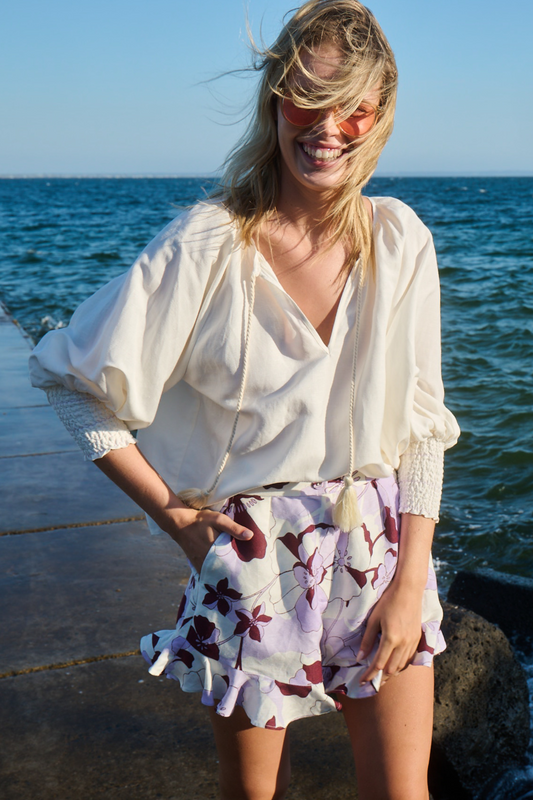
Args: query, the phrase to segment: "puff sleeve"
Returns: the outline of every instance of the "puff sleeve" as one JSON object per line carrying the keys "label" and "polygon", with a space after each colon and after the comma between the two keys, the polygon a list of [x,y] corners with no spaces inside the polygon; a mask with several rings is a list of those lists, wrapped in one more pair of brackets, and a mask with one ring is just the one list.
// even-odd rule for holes
{"label": "puff sleeve", "polygon": [[234,237],[227,213],[218,207],[207,203],[198,205],[172,222],[144,250],[128,272],[116,278],[83,303],[74,314],[68,327],[49,332],[36,347],[30,358],[30,374],[33,386],[48,390],[52,400],[64,398],[65,394],[53,390],[58,385],[70,391],[85,393],[103,404],[111,415],[104,424],[116,432],[141,429],[150,425],[155,416],[162,393],[179,381],[185,372],[193,333],[206,296],[231,253]]}
{"label": "puff sleeve", "polygon": [[421,515],[437,521],[442,489],[444,451],[455,444],[460,432],[454,416],[445,405],[441,369],[440,290],[437,262],[432,237],[429,231],[410,209],[404,208],[403,215],[408,218],[404,221],[402,264],[392,304],[388,335],[391,342],[388,370],[391,387],[403,386],[406,405],[402,412],[403,419],[396,429],[400,431],[397,448],[400,495],[400,511]]}

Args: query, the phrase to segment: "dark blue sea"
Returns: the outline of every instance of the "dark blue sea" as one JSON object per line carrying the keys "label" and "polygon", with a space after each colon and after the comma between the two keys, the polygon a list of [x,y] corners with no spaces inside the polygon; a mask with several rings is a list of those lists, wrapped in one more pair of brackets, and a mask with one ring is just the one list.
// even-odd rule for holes
{"label": "dark blue sea", "polygon": [[[459,444],[447,453],[442,513],[434,548],[441,587],[444,591],[458,568],[488,567],[530,578],[533,574],[533,178],[374,178],[367,193],[394,196],[410,204],[433,232],[440,265],[442,288],[443,370],[448,403],[463,429]],[[75,307],[97,288],[128,267],[145,244],[181,209],[210,191],[210,180],[169,178],[123,179],[69,179],[0,179],[0,297],[35,340],[50,328],[67,323]]]}

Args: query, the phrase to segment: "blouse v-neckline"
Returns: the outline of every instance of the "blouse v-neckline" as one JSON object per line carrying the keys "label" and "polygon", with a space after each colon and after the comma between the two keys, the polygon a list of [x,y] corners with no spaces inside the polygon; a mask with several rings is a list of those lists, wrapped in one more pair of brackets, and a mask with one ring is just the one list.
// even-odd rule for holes
{"label": "blouse v-neckline", "polygon": [[345,308],[352,296],[355,283],[355,276],[358,272],[357,263],[351,270],[346,280],[338,300],[334,321],[327,344],[322,338],[315,327],[300,306],[283,286],[279,280],[271,265],[263,254],[255,247],[256,258],[259,260],[261,271],[265,278],[275,285],[278,289],[288,300],[290,304],[321,348],[327,353],[331,355],[338,328],[340,323],[341,313]]}
{"label": "blouse v-neckline", "polygon": [[[288,299],[293,308],[298,314],[317,342],[330,355],[339,324],[341,309],[346,307],[348,294],[352,294],[355,284],[355,276],[358,272],[359,259],[350,271],[344,285],[338,301],[333,324],[328,342],[325,342],[300,306],[281,284],[271,264],[254,243],[255,256],[259,262],[264,276],[280,290]],[[369,197],[372,212],[371,225],[373,238],[375,234],[376,216],[377,208],[373,198]]]}

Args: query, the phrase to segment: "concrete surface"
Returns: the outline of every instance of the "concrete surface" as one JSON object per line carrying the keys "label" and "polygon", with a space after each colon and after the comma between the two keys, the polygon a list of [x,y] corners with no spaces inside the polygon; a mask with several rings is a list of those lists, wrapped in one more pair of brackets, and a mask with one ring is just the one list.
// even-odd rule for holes
{"label": "concrete surface", "polygon": [[0,485],[2,489],[2,512],[0,516],[0,534],[69,526],[73,523],[86,524],[142,517],[140,509],[90,462],[84,461],[80,452],[70,452],[16,456],[0,458]]}
{"label": "concrete surface", "polygon": [[[0,453],[2,457],[31,455],[44,453],[65,452],[80,452],[68,432],[61,426],[56,425],[57,419],[53,409],[47,405],[16,408],[3,408],[0,412]],[[46,400],[44,396],[40,399]]]}
{"label": "concrete surface", "polygon": [[41,532],[0,538],[2,569],[0,576],[0,595],[4,612],[0,630],[1,676],[14,671],[117,653],[137,651],[140,637],[155,630],[174,627],[178,607],[188,576],[187,562],[176,545],[167,537],[152,537],[143,521]]}
{"label": "concrete surface", "polygon": [[[44,393],[30,387],[27,376],[28,340],[0,304],[0,690],[0,800],[97,800],[151,800],[206,800],[217,798],[216,756],[205,711],[197,695],[183,694],[173,681],[149,676],[144,662],[137,652],[139,635],[172,625],[187,577],[186,563],[180,550],[166,537],[151,537],[137,507],[108,482],[95,466],[86,463],[47,405]],[[357,800],[349,742],[341,715],[331,715],[297,722],[291,728],[293,779],[287,800]]]}
{"label": "concrete surface", "polygon": [[2,379],[0,383],[0,409],[30,406],[47,405],[46,395],[40,390],[34,389],[29,382],[27,366],[23,367],[28,358],[30,345],[29,341],[20,329],[3,312],[0,316],[0,367]]}
{"label": "concrete surface", "polygon": [[[217,798],[217,761],[205,708],[200,705],[197,696],[182,693],[173,681],[147,676],[141,657],[132,656],[0,680],[0,725],[4,765],[0,782],[0,796],[5,799],[76,800],[80,797],[133,800],[160,798],[167,800],[208,800]],[[354,773],[341,715],[331,714],[321,718],[295,723],[290,729],[294,779],[287,800],[356,800]]]}

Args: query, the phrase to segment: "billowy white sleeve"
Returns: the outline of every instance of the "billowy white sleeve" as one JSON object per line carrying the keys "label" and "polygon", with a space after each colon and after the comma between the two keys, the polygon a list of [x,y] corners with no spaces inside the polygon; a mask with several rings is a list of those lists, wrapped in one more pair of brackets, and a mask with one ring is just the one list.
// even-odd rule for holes
{"label": "billowy white sleeve", "polygon": [[[408,422],[400,449],[398,473],[400,493],[400,511],[438,520],[442,488],[444,451],[455,444],[460,433],[458,424],[452,412],[445,406],[441,367],[440,288],[437,262],[432,238],[428,230],[419,222],[415,233],[420,244],[410,253],[414,266],[411,278],[402,288],[404,293],[398,303],[397,326],[394,335],[406,338],[410,373],[413,377],[410,389],[411,404]],[[400,358],[395,366],[397,372],[405,366]],[[402,302],[407,306],[405,312],[401,312]]]}
{"label": "billowy white sleeve", "polygon": [[[226,262],[233,246],[234,235],[227,212],[208,203],[200,204],[171,223],[144,250],[128,272],[114,279],[82,304],[73,315],[68,327],[49,332],[37,345],[30,358],[30,377],[34,386],[48,391],[58,384],[71,391],[85,393],[99,401],[130,431],[148,427],[155,417],[162,394],[182,378],[187,366],[194,330],[207,292]],[[110,436],[117,442],[118,430],[114,421]],[[57,405],[65,406],[65,398]],[[112,425],[108,416],[106,424]]]}

